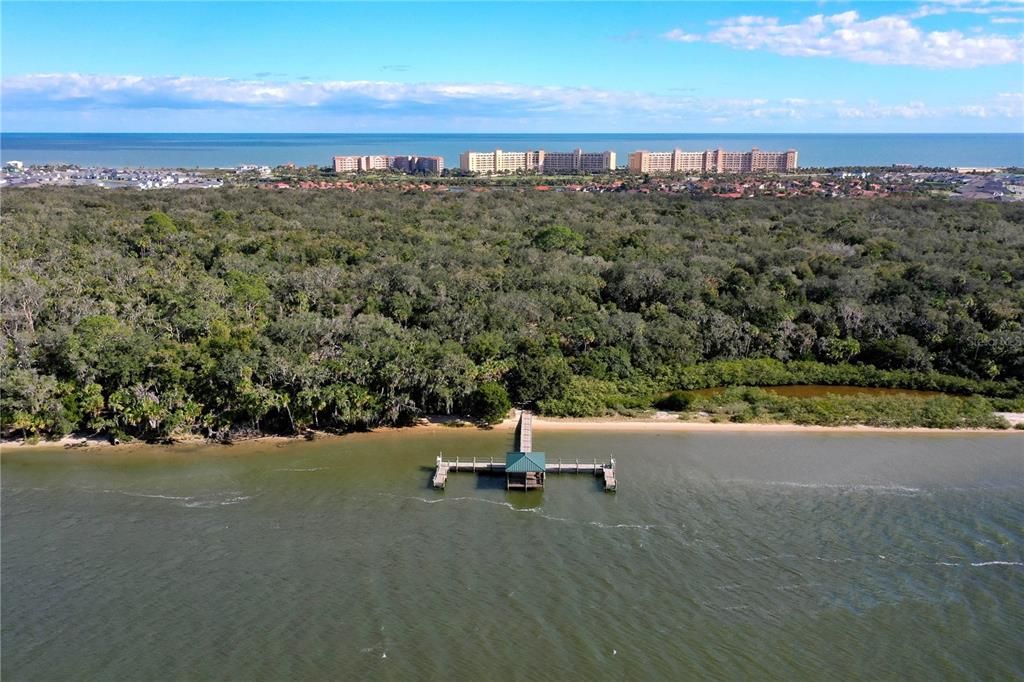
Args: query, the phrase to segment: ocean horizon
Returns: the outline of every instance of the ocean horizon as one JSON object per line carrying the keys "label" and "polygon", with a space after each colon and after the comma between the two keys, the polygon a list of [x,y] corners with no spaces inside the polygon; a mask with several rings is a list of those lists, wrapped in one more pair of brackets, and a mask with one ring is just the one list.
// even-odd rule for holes
{"label": "ocean horizon", "polygon": [[4,132],[0,134],[0,158],[38,165],[64,163],[85,166],[171,167],[194,168],[231,167],[247,163],[271,165],[286,164],[329,166],[334,155],[407,154],[444,157],[445,167],[457,167],[459,154],[468,151],[545,149],[564,152],[578,147],[588,151],[615,151],[618,166],[626,166],[628,153],[641,149],[665,151],[677,148],[696,151],[719,148],[743,152],[753,147],[773,151],[797,149],[800,167],[871,166],[906,164],[917,166],[972,166],[991,167],[1024,166],[1024,133],[517,133],[60,133]]}

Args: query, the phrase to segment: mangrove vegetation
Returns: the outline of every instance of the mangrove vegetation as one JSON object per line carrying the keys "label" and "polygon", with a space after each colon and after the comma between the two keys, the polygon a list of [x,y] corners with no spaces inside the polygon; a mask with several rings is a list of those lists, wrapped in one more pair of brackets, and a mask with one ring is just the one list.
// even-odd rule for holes
{"label": "mangrove vegetation", "polygon": [[78,430],[154,440],[187,433],[225,436],[242,431],[292,433],[306,429],[348,430],[409,422],[426,413],[467,414],[487,422],[499,419],[513,405],[527,405],[551,415],[598,415],[646,410],[671,391],[719,386],[764,386],[801,383],[918,388],[959,395],[907,406],[848,398],[805,403],[745,388],[706,399],[700,410],[736,421],[775,418],[806,423],[856,423],[990,426],[992,409],[1020,404],[1024,365],[1024,205],[930,199],[846,200],[805,199],[699,200],[666,195],[562,193],[509,189],[456,192],[364,192],[233,189],[147,192],[48,188],[6,191],[3,198],[2,320],[0,418],[6,435],[50,437]]}

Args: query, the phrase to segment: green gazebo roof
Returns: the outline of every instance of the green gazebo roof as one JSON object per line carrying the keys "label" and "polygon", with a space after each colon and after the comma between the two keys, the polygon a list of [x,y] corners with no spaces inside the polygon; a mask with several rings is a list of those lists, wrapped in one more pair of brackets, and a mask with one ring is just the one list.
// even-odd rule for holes
{"label": "green gazebo roof", "polygon": [[531,452],[527,453],[519,452],[511,452],[506,454],[506,465],[505,472],[510,473],[546,472],[546,460],[545,453],[541,452]]}

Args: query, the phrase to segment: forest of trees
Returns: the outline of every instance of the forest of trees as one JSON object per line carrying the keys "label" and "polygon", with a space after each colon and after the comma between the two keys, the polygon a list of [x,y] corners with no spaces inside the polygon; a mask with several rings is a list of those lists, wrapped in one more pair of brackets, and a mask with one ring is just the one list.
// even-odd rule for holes
{"label": "forest of trees", "polygon": [[295,432],[305,428],[345,430],[408,422],[421,414],[458,413],[492,421],[517,403],[552,414],[591,415],[647,408],[671,390],[717,385],[812,383],[907,386],[1020,401],[1024,369],[1024,205],[917,199],[867,200],[695,200],[663,195],[610,195],[499,190],[480,193],[314,192],[245,189],[147,192],[46,188],[5,191],[3,198],[2,319],[0,418],[6,435],[53,436],[81,430],[157,440],[179,433]]}

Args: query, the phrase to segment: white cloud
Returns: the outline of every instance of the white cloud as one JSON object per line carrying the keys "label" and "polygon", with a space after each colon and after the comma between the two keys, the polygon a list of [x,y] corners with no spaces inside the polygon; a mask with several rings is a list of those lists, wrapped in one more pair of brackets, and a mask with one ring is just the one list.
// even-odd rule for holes
{"label": "white cloud", "polygon": [[1024,119],[1024,93],[999,93],[993,97],[983,101],[951,106],[933,107],[921,102],[911,102],[903,104],[887,105],[871,102],[861,106],[845,105],[836,107],[836,115],[841,119],[902,120],[912,120],[933,119],[954,116],[966,118],[1001,119],[1020,120]]}
{"label": "white cloud", "polygon": [[932,0],[906,15],[909,18],[921,18],[929,16],[963,13],[982,15],[1004,14],[1024,11],[1024,3],[1020,0]]}
{"label": "white cloud", "polygon": [[849,119],[902,119],[913,120],[936,117],[949,112],[944,108],[931,108],[920,102],[911,102],[906,104],[892,105],[882,105],[872,102],[865,106],[855,107],[838,107],[836,113],[840,118]]}
{"label": "white cloud", "polygon": [[835,119],[874,121],[942,120],[949,117],[1021,120],[1024,116],[1024,93],[1006,92],[985,99],[938,107],[921,102],[885,103],[799,97],[699,98],[685,91],[660,93],[498,83],[400,83],[385,81],[295,81],[176,76],[101,75],[61,73],[12,76],[1,81],[5,116],[13,112],[66,112],[84,116],[97,112],[125,112],[152,110],[248,111],[254,117],[273,110],[287,116],[308,112],[372,119],[381,116],[411,120],[457,117],[504,122],[527,120],[635,121],[668,129],[704,122],[718,124],[747,122],[762,127],[795,121],[829,128]]}
{"label": "white cloud", "polygon": [[700,35],[688,33],[678,28],[676,28],[662,35],[664,38],[671,41],[682,42],[696,42],[703,39]]}
{"label": "white cloud", "polygon": [[1000,93],[987,104],[987,110],[992,117],[1000,117],[1014,119],[1018,121],[1024,121],[1024,92],[1011,92],[1007,93]]}
{"label": "white cloud", "polygon": [[573,106],[583,102],[597,107],[613,99],[613,93],[584,87],[527,86],[498,83],[473,84],[441,83],[410,84],[384,81],[280,81],[207,77],[171,76],[96,75],[73,73],[14,75],[3,80],[3,94],[6,106],[19,106],[29,103],[46,103],[52,106],[146,108],[201,108],[209,105],[266,108],[279,107],[338,108],[356,107],[366,109],[400,106],[459,104],[513,105],[528,110],[547,110]]}
{"label": "white cloud", "polygon": [[687,94],[620,91],[581,87],[543,86],[497,83],[403,83],[384,81],[284,81],[182,76],[97,75],[73,73],[14,75],[3,80],[2,91],[5,108],[39,107],[81,109],[111,107],[127,109],[233,107],[261,109],[278,108],[297,108],[377,111],[406,109],[451,108],[463,112],[477,110],[508,116],[525,113],[570,111],[579,113],[614,110],[639,112],[704,113],[721,108],[749,111],[771,104],[767,99],[699,99]]}
{"label": "white cloud", "polygon": [[978,118],[987,118],[989,114],[986,107],[978,105],[968,105],[959,108],[959,113],[963,116]]}
{"label": "white cloud", "polygon": [[[761,16],[740,16],[725,20],[700,39],[704,41],[746,50],[765,50],[788,56],[841,58],[863,63],[925,66],[933,68],[967,68],[985,65],[1013,63],[1024,60],[1024,37],[993,34],[966,35],[960,31],[926,31],[914,25],[909,17],[897,15],[886,15],[866,20],[853,10],[831,15],[816,14],[795,23],[782,23],[778,18]],[[691,42],[694,36],[676,29],[664,35],[670,40],[677,31]]]}

